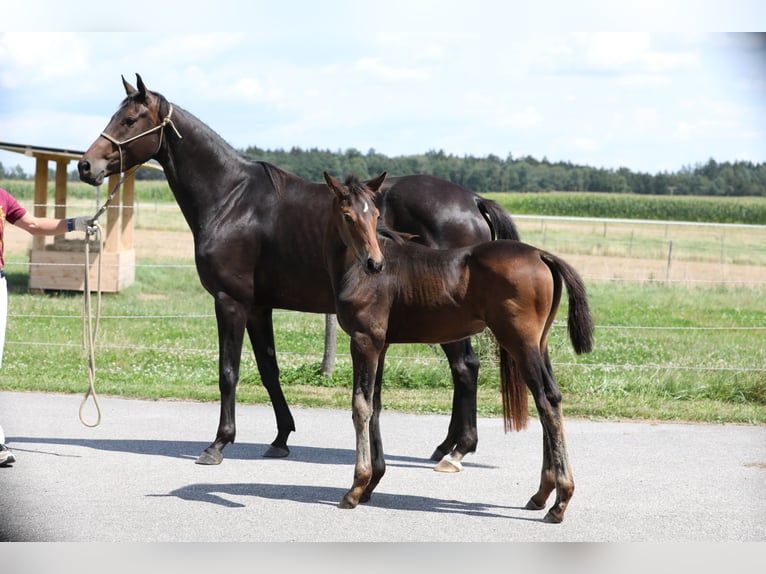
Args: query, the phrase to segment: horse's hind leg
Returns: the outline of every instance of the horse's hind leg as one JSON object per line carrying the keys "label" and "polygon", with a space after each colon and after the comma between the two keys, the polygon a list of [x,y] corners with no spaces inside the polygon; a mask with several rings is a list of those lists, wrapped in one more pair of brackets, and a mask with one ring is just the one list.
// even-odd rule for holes
{"label": "horse's hind leg", "polygon": [[247,325],[247,329],[262,382],[268,393],[275,415],[277,426],[277,436],[263,456],[277,459],[289,455],[287,440],[291,432],[295,431],[295,423],[281,388],[279,380],[279,369],[276,356],[271,309],[263,309],[258,312],[252,312]]}
{"label": "horse's hind leg", "polygon": [[453,381],[453,400],[451,417],[446,438],[436,449],[431,458],[440,461],[435,470],[442,472],[459,472],[462,468],[461,460],[466,454],[475,452],[478,440],[476,417],[477,393],[477,385],[479,362],[471,345],[470,337],[463,340],[441,345],[449,363]]}
{"label": "horse's hind leg", "polygon": [[528,510],[543,510],[549,496],[556,486],[555,473],[551,461],[550,442],[545,425],[543,425],[543,435],[542,439],[543,453],[542,469],[541,473],[540,484],[538,490],[530,499],[525,507]]}
{"label": "horse's hind leg", "polygon": [[[543,447],[543,458],[540,485],[538,491],[531,497],[526,506],[527,510],[541,510],[545,508],[546,501],[555,488],[556,483],[555,478],[555,471],[552,464],[550,442],[548,434],[547,427],[543,424],[543,435],[542,439]],[[552,380],[553,377],[552,366],[550,360],[547,350],[544,356],[545,369]],[[548,401],[553,405],[559,405],[561,398],[556,387],[556,390]]]}
{"label": "horse's hind leg", "polygon": [[547,353],[544,358],[539,353],[534,361],[534,366],[526,380],[534,398],[543,429],[543,460],[539,490],[529,499],[526,509],[543,509],[550,494],[555,488],[556,500],[544,518],[544,522],[559,523],[563,520],[565,511],[574,492],[574,482],[568,456],[564,431],[560,392],[555,382]]}

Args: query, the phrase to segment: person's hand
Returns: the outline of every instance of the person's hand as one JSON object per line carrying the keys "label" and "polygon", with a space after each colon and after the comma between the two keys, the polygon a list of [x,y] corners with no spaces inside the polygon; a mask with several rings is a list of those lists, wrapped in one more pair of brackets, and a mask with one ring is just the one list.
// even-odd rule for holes
{"label": "person's hand", "polygon": [[79,216],[74,218],[73,229],[76,231],[81,231],[91,233],[95,230],[95,222],[91,216]]}

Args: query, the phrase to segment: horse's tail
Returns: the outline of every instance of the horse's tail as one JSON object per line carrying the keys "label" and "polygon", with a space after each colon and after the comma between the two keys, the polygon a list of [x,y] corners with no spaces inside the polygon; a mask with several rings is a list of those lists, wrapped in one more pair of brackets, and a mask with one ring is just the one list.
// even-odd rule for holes
{"label": "horse's tail", "polygon": [[521,240],[516,226],[510,214],[498,203],[492,200],[480,197],[476,195],[476,204],[478,209],[490,228],[492,240],[501,239]]}
{"label": "horse's tail", "polygon": [[553,310],[549,321],[552,322],[557,307],[561,292],[561,280],[565,283],[568,294],[568,328],[570,339],[576,354],[589,353],[593,347],[593,340],[594,324],[588,301],[585,285],[577,271],[569,264],[560,258],[547,252],[541,252],[541,258],[548,266],[553,274],[556,285],[555,290]]}
{"label": "horse's tail", "polygon": [[525,428],[529,419],[527,386],[521,376],[516,363],[507,351],[498,345],[504,427],[505,433],[514,430],[519,431]]}
{"label": "horse's tail", "polygon": [[[554,288],[551,309],[544,328],[546,337],[553,323],[565,285],[569,296],[568,327],[571,342],[577,355],[592,351],[594,325],[588,302],[585,286],[580,276],[574,268],[563,260],[547,252],[540,252],[542,260],[550,269],[554,279]],[[507,351],[498,345],[504,425],[505,432],[512,430],[518,431],[525,428],[529,419],[527,388],[516,363]],[[543,351],[544,368],[552,375],[547,346]]]}

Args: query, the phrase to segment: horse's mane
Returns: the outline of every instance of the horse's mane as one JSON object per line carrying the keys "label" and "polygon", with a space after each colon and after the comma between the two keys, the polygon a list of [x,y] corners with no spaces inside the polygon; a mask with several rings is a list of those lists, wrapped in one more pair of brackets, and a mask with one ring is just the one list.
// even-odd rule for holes
{"label": "horse's mane", "polygon": [[383,237],[387,238],[393,241],[398,245],[403,245],[412,239],[417,236],[410,234],[396,231],[390,228],[381,220],[379,220],[377,226],[377,233]]}

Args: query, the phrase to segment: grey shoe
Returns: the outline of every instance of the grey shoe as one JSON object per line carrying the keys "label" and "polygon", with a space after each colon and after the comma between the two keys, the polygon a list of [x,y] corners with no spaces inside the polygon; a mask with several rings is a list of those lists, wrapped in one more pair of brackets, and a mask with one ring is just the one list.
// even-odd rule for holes
{"label": "grey shoe", "polygon": [[6,445],[0,443],[0,467],[4,467],[10,465],[16,461],[15,457],[12,452]]}

